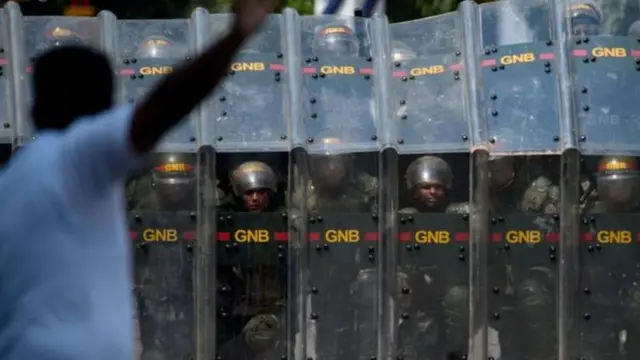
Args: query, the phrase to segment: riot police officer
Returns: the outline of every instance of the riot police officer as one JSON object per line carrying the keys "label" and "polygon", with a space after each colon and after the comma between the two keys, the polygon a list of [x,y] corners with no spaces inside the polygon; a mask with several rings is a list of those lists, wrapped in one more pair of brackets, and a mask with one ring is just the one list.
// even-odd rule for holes
{"label": "riot police officer", "polygon": [[449,203],[449,195],[453,185],[453,173],[448,163],[439,157],[431,156],[423,156],[413,161],[406,170],[405,177],[406,185],[411,197],[413,207],[402,208],[401,213],[445,212]]}
{"label": "riot police officer", "polygon": [[194,154],[161,153],[157,155],[158,159],[150,172],[139,179],[133,181],[128,187],[130,208],[140,211],[189,211],[195,209],[196,195],[196,174]]}
{"label": "riot police officer", "polygon": [[314,37],[312,45],[312,51],[314,55],[319,57],[328,56],[335,56],[358,57],[360,50],[360,44],[357,37],[351,28],[345,25],[339,24],[327,25],[319,29]]}
{"label": "riot police officer", "polygon": [[233,210],[245,212],[258,212],[275,211],[277,207],[275,196],[278,187],[277,176],[271,167],[264,163],[259,161],[250,161],[242,163],[231,172],[230,181],[236,202]]}
{"label": "riot police officer", "polygon": [[[355,154],[333,154],[329,152],[324,154],[313,154],[309,156],[310,160],[309,172],[311,178],[305,189],[298,189],[293,192],[294,204],[306,205],[310,215],[322,212],[338,211],[343,212],[368,212],[375,211],[378,184],[377,178],[355,168]],[[329,146],[338,144],[339,140],[335,138],[327,138],[322,141]]]}
{"label": "riot police officer", "polygon": [[569,9],[569,16],[571,23],[571,28],[573,36],[593,36],[602,34],[603,30],[603,13],[599,6],[592,0],[572,0]]}
{"label": "riot police officer", "polygon": [[629,156],[605,156],[599,161],[595,178],[598,200],[594,202],[585,208],[587,212],[598,213],[606,212],[611,213],[636,212],[639,210],[640,200],[640,173],[636,159]]}

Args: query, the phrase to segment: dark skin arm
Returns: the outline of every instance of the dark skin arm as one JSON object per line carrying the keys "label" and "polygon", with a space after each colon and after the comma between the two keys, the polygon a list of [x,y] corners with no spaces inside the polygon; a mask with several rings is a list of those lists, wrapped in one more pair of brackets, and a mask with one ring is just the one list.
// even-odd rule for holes
{"label": "dark skin arm", "polygon": [[135,110],[132,123],[130,137],[134,150],[141,154],[151,151],[162,137],[190,113],[203,100],[210,94],[228,73],[231,62],[243,44],[259,27],[268,15],[278,5],[278,0],[238,0],[233,4],[236,16],[233,26],[229,34],[207,49],[192,61],[182,66],[177,70],[166,76]]}

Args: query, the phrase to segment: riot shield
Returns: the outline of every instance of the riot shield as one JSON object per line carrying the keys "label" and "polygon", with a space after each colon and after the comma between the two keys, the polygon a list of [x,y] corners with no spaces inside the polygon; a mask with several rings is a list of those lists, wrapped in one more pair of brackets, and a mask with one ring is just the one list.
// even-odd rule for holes
{"label": "riot shield", "polygon": [[580,205],[582,210],[580,242],[578,248],[579,269],[576,317],[573,328],[579,336],[579,356],[590,358],[629,359],[640,356],[640,348],[636,341],[640,336],[640,328],[637,323],[640,318],[640,290],[638,286],[639,255],[636,243],[640,240],[640,231],[637,220],[640,210],[637,193],[640,179],[637,158],[618,155],[607,155],[603,156],[584,156],[581,166],[583,194]]}
{"label": "riot shield", "polygon": [[194,265],[192,251],[196,233],[195,218],[188,212],[150,212],[129,213],[129,234],[135,245],[134,291],[136,310],[135,316],[137,347],[138,359],[186,359],[193,357],[194,326],[192,273]]}
{"label": "riot shield", "polygon": [[556,83],[556,69],[554,43],[550,33],[548,4],[547,0],[529,1],[514,0],[481,5],[483,48],[481,63],[484,81],[485,103],[484,115],[487,119],[488,136],[494,152],[508,152],[559,151],[561,134],[558,120],[558,111]]}
{"label": "riot shield", "polygon": [[[288,149],[287,124],[283,115],[285,81],[282,44],[281,45],[282,15],[271,15],[262,29],[241,51],[232,64],[228,77],[215,94],[212,118],[208,121],[215,121],[215,142],[218,151],[225,152],[250,151],[283,151]],[[211,15],[214,33],[222,33],[222,26],[226,24],[227,15]]]}
{"label": "riot shield", "polygon": [[350,358],[367,359],[377,356],[378,349],[377,336],[376,306],[381,290],[378,279],[378,267],[384,259],[379,247],[378,220],[376,205],[378,186],[377,172],[379,123],[374,111],[371,44],[368,19],[359,18],[301,17],[302,41],[302,57],[299,64],[303,73],[302,106],[304,118],[291,120],[299,121],[306,134],[307,153],[294,155],[298,162],[292,164],[294,177],[290,212],[300,211],[307,216],[298,220],[306,226],[295,224],[297,229],[307,229],[298,241],[303,244],[299,253],[301,270],[306,272],[303,283],[298,285],[304,295],[297,305],[304,328],[298,338],[304,342],[302,357],[318,359]]}
{"label": "riot shield", "polygon": [[[99,48],[101,47],[101,28],[98,18],[64,17],[48,17],[35,16],[35,17],[21,17],[22,34],[11,35],[19,38],[18,42],[23,48],[13,50],[22,52],[20,58],[22,63],[17,70],[20,76],[16,78],[17,84],[15,98],[16,110],[19,114],[16,118],[18,122],[17,127],[18,145],[29,139],[33,133],[33,129],[29,115],[32,99],[30,74],[32,70],[31,65],[36,56],[49,49],[59,46],[78,44],[83,44]],[[13,12],[10,16],[14,16]]]}
{"label": "riot shield", "polygon": [[603,2],[599,1],[575,1],[566,12],[571,31],[569,35],[574,76],[575,108],[580,127],[580,142],[582,154],[604,154],[639,153],[640,148],[636,140],[640,133],[639,105],[634,100],[640,91],[635,85],[640,75],[638,40],[640,29],[638,3],[619,0]]}
{"label": "riot shield", "polygon": [[[120,82],[119,98],[122,103],[134,103],[143,97],[163,75],[170,73],[176,64],[189,59],[188,30],[188,21],[183,19],[174,19],[170,20],[117,20],[117,41],[116,60]],[[174,129],[163,139],[158,147],[160,151],[195,151],[196,146],[195,127],[192,121],[189,119],[184,121]]]}
{"label": "riot shield", "polygon": [[217,335],[217,359],[238,359],[242,360],[263,359],[279,359],[287,356],[287,345],[286,341],[287,329],[286,307],[287,285],[287,270],[286,266],[288,233],[286,212],[243,213],[220,212],[218,220],[217,247]]}
{"label": "riot shield", "polygon": [[387,189],[397,193],[399,207],[397,211],[398,235],[395,251],[398,271],[395,288],[390,289],[398,298],[396,310],[400,315],[400,324],[397,330],[397,349],[406,358],[415,359],[416,354],[432,354],[427,359],[460,358],[468,356],[469,316],[469,235],[469,154],[424,154],[418,155],[401,155],[399,159],[398,189]]}
{"label": "riot shield", "polygon": [[196,334],[194,330],[194,290],[193,279],[194,263],[191,251],[196,241],[196,154],[172,153],[158,153],[150,157],[147,164],[127,184],[126,200],[129,217],[130,232],[136,243],[134,254],[135,290],[139,327],[141,359],[173,359],[194,356],[193,349]]}
{"label": "riot shield", "polygon": [[494,357],[528,359],[543,359],[556,357],[558,348],[556,315],[558,273],[556,259],[559,255],[560,169],[560,156],[550,156],[562,152],[561,123],[557,108],[555,45],[549,25],[549,1],[515,1],[481,4],[483,47],[482,62],[485,104],[484,115],[488,132],[487,144],[491,153],[487,160],[488,201],[485,205],[490,215],[487,267],[488,327],[498,335],[494,350],[489,343],[489,355]]}
{"label": "riot shield", "polygon": [[9,35],[7,31],[8,27],[5,21],[5,11],[0,8],[0,124],[2,124],[2,129],[0,129],[0,143],[5,144],[9,144],[9,147],[13,142],[13,138],[14,116],[12,113],[13,109],[12,96],[10,96],[10,91],[9,72],[7,68],[8,58],[5,45],[9,43],[8,39]]}
{"label": "riot shield", "polygon": [[397,117],[398,148],[401,153],[422,153],[423,143],[429,143],[434,152],[467,152],[469,148],[469,126],[465,117],[461,100],[463,96],[462,73],[462,59],[459,38],[458,18],[456,12],[442,15],[390,25],[391,47],[393,62],[393,108]]}

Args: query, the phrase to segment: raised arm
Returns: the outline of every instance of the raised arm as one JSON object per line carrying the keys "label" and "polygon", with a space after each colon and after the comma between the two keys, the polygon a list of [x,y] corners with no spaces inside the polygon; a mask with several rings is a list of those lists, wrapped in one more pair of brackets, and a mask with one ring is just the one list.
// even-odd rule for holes
{"label": "raised arm", "polygon": [[276,7],[278,0],[236,0],[233,6],[236,16],[232,27],[229,33],[214,45],[210,47],[192,61],[185,64],[177,70],[165,77],[159,84],[134,111],[133,120],[130,132],[130,138],[133,149],[139,153],[145,153],[151,150],[163,136],[167,132],[176,125],[204,99],[209,95],[225,76],[234,57],[244,42],[260,27],[264,20]]}

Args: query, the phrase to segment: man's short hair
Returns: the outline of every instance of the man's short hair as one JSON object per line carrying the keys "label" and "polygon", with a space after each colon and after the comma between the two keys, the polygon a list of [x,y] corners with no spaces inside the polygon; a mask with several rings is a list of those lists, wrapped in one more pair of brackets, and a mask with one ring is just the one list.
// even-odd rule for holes
{"label": "man's short hair", "polygon": [[74,45],[53,48],[37,58],[34,63],[33,88],[33,102],[32,115],[36,128],[41,129],[51,128],[64,129],[79,117],[95,114],[108,109],[113,105],[114,76],[109,60],[103,53],[86,46]]}

